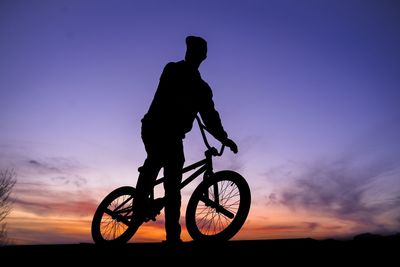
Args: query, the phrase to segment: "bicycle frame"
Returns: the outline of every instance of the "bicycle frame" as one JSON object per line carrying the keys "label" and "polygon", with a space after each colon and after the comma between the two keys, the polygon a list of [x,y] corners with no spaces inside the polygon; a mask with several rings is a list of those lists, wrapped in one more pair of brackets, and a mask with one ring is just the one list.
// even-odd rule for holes
{"label": "bicycle frame", "polygon": [[[182,170],[182,174],[186,173],[197,168],[202,167],[181,182],[180,190],[183,188],[204,172],[203,180],[210,176],[213,172],[213,168],[212,159],[213,156],[222,156],[225,145],[222,145],[219,153],[216,148],[210,146],[206,136],[205,131],[209,132],[205,125],[203,124],[198,116],[195,117],[197,121],[202,135],[203,140],[207,148],[205,152],[205,159],[201,160],[183,168]],[[165,181],[165,177],[160,177],[162,178],[157,179],[154,185],[154,187],[161,184]],[[152,192],[152,197],[154,196]]]}
{"label": "bicycle frame", "polygon": [[[186,173],[197,168],[200,168],[192,174],[181,182],[180,189],[184,188],[184,187],[190,183],[196,178],[203,173],[204,173],[204,179],[213,173],[212,160],[212,155],[209,154],[211,153],[207,153],[210,150],[207,150],[206,153],[206,158],[190,165],[182,169],[182,174]],[[162,177],[162,178],[157,179],[155,183],[155,186],[161,184],[165,181],[166,177]]]}
{"label": "bicycle frame", "polygon": [[[209,178],[213,173],[213,168],[212,157],[217,156],[221,156],[223,153],[225,145],[222,145],[219,152],[215,147],[211,147],[208,142],[205,131],[209,132],[198,116],[195,117],[197,121],[205,144],[207,148],[204,159],[187,166],[182,169],[182,174],[186,173],[197,168],[200,168],[188,177],[183,180],[180,185],[180,189],[184,188],[187,185],[203,173],[203,180]],[[208,194],[203,200],[206,205],[211,206],[215,208],[220,212],[232,219],[235,216],[231,212],[223,208],[219,205],[219,201],[218,188],[214,188],[214,202],[210,198]],[[154,187],[165,182],[166,177],[161,177],[155,181]],[[149,196],[154,200],[154,189]],[[217,187],[216,183],[214,186]]]}

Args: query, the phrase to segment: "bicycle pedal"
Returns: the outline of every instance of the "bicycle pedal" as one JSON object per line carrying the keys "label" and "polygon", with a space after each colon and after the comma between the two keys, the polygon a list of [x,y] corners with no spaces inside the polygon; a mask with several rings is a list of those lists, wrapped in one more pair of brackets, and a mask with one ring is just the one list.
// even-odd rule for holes
{"label": "bicycle pedal", "polygon": [[156,217],[154,216],[149,217],[151,216],[145,218],[145,222],[147,222],[151,220],[152,221],[156,221]]}

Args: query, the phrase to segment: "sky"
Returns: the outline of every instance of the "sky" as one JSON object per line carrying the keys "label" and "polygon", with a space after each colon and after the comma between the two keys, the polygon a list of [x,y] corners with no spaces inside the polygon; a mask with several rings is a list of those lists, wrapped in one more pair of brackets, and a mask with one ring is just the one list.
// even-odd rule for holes
{"label": "sky", "polygon": [[[47,244],[91,242],[90,223],[97,204],[113,189],[126,185],[135,186],[138,172],[146,156],[140,136],[140,120],[146,112],[153,97],[163,68],[168,62],[182,60],[186,49],[184,40],[187,35],[201,36],[208,41],[208,57],[200,67],[201,76],[212,87],[215,106],[230,137],[238,144],[239,154],[228,151],[214,161],[215,171],[227,169],[237,171],[245,177],[251,189],[252,197],[251,209],[245,225],[233,239],[324,238],[347,238],[366,232],[388,234],[400,232],[400,50],[400,5],[398,1],[380,0],[303,0],[239,0],[235,1],[189,0],[155,1],[59,0],[55,1],[1,0],[0,9],[0,170],[14,170],[16,182],[12,192],[12,211],[6,219],[9,242],[16,244]],[[146,223],[129,242],[157,242],[165,239],[162,213],[157,222]],[[186,164],[202,159],[205,148],[195,123],[193,129],[184,140]],[[189,196],[200,180],[183,189],[182,218],[182,239],[190,240],[184,224],[184,210]],[[211,139],[211,143],[217,147],[218,143]]]}

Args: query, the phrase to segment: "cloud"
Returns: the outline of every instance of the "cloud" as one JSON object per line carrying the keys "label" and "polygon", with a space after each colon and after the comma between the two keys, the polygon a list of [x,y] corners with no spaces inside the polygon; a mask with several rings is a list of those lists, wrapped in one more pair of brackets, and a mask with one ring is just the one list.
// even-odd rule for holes
{"label": "cloud", "polygon": [[52,184],[61,185],[72,185],[76,187],[81,187],[87,183],[87,179],[76,173],[82,172],[83,167],[77,161],[69,158],[55,157],[50,158],[22,160],[23,164],[21,164],[19,169],[25,177],[40,177],[41,180],[49,180]]}
{"label": "cloud", "polygon": [[52,177],[51,180],[57,183],[64,184],[71,184],[77,186],[75,187],[80,187],[88,182],[87,181],[85,178],[84,178],[78,175],[73,175],[72,177],[64,176]]}
{"label": "cloud", "polygon": [[13,211],[23,211],[37,215],[41,215],[45,216],[57,214],[63,214],[67,215],[76,214],[80,216],[93,211],[96,204],[87,190],[84,192],[80,190],[87,184],[87,180],[79,174],[84,168],[78,161],[70,158],[62,157],[45,157],[41,158],[27,155],[23,155],[15,149],[9,149],[0,154],[0,167],[5,168],[11,165],[16,173],[17,182],[13,189],[11,197],[13,198]]}
{"label": "cloud", "polygon": [[259,230],[267,232],[292,231],[296,230],[300,232],[301,231],[305,231],[307,232],[312,231],[319,227],[319,224],[316,222],[301,222],[297,224],[279,224],[265,225],[261,227],[254,227],[254,230]]}
{"label": "cloud", "polygon": [[383,178],[389,173],[397,177],[397,181],[392,179],[393,186],[399,186],[400,170],[391,165],[384,162],[380,162],[359,168],[350,162],[342,162],[330,163],[319,162],[310,167],[302,174],[297,177],[292,184],[279,193],[279,196],[272,198],[276,201],[277,197],[279,202],[293,210],[299,208],[314,211],[318,211],[341,220],[348,220],[372,229],[379,230],[388,230],[384,223],[379,218],[387,213],[395,213],[400,205],[400,199],[397,197],[390,197],[382,198],[387,192],[387,188],[384,191],[376,190],[376,187],[383,182],[387,182]]}
{"label": "cloud", "polygon": [[31,244],[64,244],[82,242],[92,242],[90,234],[90,221],[86,219],[78,218],[73,219],[69,218],[50,219],[43,217],[32,217],[21,216],[10,218],[7,225],[9,234],[10,242],[13,244],[24,244],[22,245]]}
{"label": "cloud", "polygon": [[26,161],[27,167],[33,170],[43,173],[52,173],[50,174],[59,173],[67,173],[80,170],[84,167],[76,160],[71,158],[61,157],[48,157],[46,158],[31,158]]}
{"label": "cloud", "polygon": [[294,220],[290,222],[271,222],[266,224],[258,225],[246,225],[245,230],[248,234],[250,233],[254,236],[269,236],[269,238],[282,238],[305,237],[324,237],[328,236],[333,231],[337,230],[338,226],[320,224],[319,222],[315,221],[300,221]]}
{"label": "cloud", "polygon": [[238,152],[237,154],[233,154],[228,147],[227,149],[226,147],[228,154],[228,160],[230,164],[228,167],[230,169],[239,172],[243,171],[243,170],[247,164],[246,158],[248,158],[251,153],[256,149],[259,147],[262,142],[262,140],[261,136],[251,135],[252,136],[247,136],[244,138],[240,140],[234,140],[237,142],[238,148]]}
{"label": "cloud", "polygon": [[[322,214],[326,217],[349,222],[349,225],[372,231],[391,231],[400,229],[400,223],[398,219],[400,212],[400,144],[397,139],[400,134],[400,119],[396,118],[387,121],[362,136],[351,145],[347,146],[342,154],[331,159],[317,160],[300,165],[295,168],[292,166],[266,172],[268,179],[284,180],[286,184],[281,185],[276,191],[266,196],[267,205],[283,205],[294,211],[299,210]],[[291,171],[282,172],[286,169]]]}
{"label": "cloud", "polygon": [[30,167],[35,169],[39,172],[44,173],[58,173],[62,172],[59,168],[52,166],[51,165],[47,163],[43,163],[32,159],[28,161],[28,163],[30,166]]}
{"label": "cloud", "polygon": [[30,183],[28,184],[18,184],[14,189],[13,196],[14,210],[24,211],[33,214],[44,217],[51,216],[76,216],[80,217],[89,216],[93,214],[99,203],[94,197],[91,197],[90,191],[66,191],[51,185],[43,184],[36,184]]}

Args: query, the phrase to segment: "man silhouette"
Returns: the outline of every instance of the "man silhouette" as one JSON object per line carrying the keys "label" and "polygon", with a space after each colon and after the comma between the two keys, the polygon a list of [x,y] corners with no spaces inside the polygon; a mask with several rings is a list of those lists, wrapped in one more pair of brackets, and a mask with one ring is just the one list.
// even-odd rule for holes
{"label": "man silhouette", "polygon": [[137,193],[136,201],[139,213],[146,209],[146,200],[150,194],[159,172],[163,167],[165,181],[164,185],[165,195],[165,220],[166,242],[177,243],[182,242],[180,237],[181,233],[180,218],[181,199],[180,186],[182,179],[182,171],[184,160],[183,140],[192,127],[195,116],[199,113],[204,123],[214,137],[229,148],[236,154],[238,150],[237,145],[229,138],[222,125],[219,114],[214,107],[211,88],[202,78],[198,70],[199,66],[207,58],[207,43],[203,38],[189,35],[186,39],[186,50],[185,59],[178,62],[170,62],[164,68],[155,94],[148,111],[142,119],[141,135],[147,155],[143,165],[140,169],[140,174],[136,185]]}

